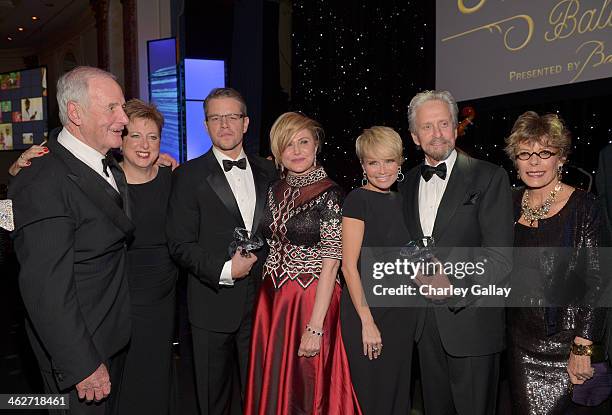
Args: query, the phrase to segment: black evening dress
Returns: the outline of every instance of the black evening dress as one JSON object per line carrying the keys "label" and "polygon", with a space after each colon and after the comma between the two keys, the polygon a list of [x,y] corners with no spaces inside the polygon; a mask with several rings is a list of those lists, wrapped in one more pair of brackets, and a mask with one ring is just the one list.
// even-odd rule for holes
{"label": "black evening dress", "polygon": [[[574,413],[575,407],[571,400],[571,383],[566,371],[569,355],[569,349],[576,335],[597,342],[601,340],[604,330],[605,310],[585,306],[585,302],[581,300],[591,291],[597,292],[602,283],[596,250],[589,248],[598,247],[601,227],[599,208],[593,195],[576,189],[561,210],[550,218],[539,220],[537,228],[515,223],[515,247],[524,248],[515,250],[514,268],[511,276],[513,289],[517,288],[522,293],[531,293],[532,302],[547,298],[555,286],[560,288],[554,298],[557,303],[555,307],[509,307],[508,312],[508,335],[509,377],[513,409],[512,415],[542,415]],[[519,220],[522,190],[514,194],[515,220]],[[516,300],[524,304],[528,303],[529,297]],[[589,286],[580,283],[587,280],[591,281]]]}
{"label": "black evening dress", "polygon": [[165,228],[167,206],[171,188],[171,168],[159,168],[158,175],[152,181],[142,184],[129,184],[131,218],[135,225],[134,239],[128,250],[128,261],[127,272],[130,292],[132,333],[126,360],[119,404],[119,414],[168,414],[170,406],[171,368],[171,352],[175,310],[175,288],[177,276],[177,270],[170,257],[166,243]]}
{"label": "black evening dress", "polygon": [[[353,305],[348,289],[344,288],[341,299],[341,326],[353,384],[364,415],[391,414],[405,415],[410,413],[410,387],[412,354],[415,334],[416,320],[415,309],[404,307],[370,307],[371,313],[380,332],[383,346],[382,353],[378,359],[369,360],[363,353],[362,332],[361,321]],[[359,188],[348,194],[343,206],[343,216],[364,221],[364,234],[362,247],[402,247],[410,241],[409,233],[404,223],[402,198],[397,192],[382,193]]]}

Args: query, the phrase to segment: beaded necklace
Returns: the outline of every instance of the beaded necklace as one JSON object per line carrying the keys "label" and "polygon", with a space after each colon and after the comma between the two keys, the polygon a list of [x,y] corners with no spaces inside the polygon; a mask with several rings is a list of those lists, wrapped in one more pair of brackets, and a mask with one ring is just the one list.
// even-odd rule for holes
{"label": "beaded necklace", "polygon": [[549,196],[540,207],[532,208],[529,204],[529,192],[527,189],[524,194],[521,207],[522,209],[522,215],[529,224],[529,226],[533,226],[534,222],[544,218],[548,213],[558,193],[562,189],[562,185],[559,180],[556,185],[552,191],[551,191]]}

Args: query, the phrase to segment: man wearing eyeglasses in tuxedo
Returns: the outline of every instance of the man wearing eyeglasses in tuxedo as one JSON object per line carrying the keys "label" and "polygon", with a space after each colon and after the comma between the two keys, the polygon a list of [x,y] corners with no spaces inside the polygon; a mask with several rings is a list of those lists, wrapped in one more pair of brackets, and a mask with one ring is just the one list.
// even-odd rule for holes
{"label": "man wearing eyeglasses in tuxedo", "polygon": [[232,254],[228,249],[233,240],[235,228],[245,228],[251,235],[259,233],[259,225],[264,210],[266,194],[269,183],[278,177],[272,162],[256,156],[244,154],[243,139],[249,124],[245,99],[233,88],[216,88],[211,91],[204,102],[205,126],[212,140],[212,147],[207,153],[182,165],[174,172],[173,189],[169,204],[167,233],[171,254],[178,264],[188,271],[188,307],[193,339],[197,392],[201,414],[238,414],[242,412],[240,400],[231,392],[240,390],[244,396],[254,300],[264,258],[264,252],[249,253],[238,251]]}

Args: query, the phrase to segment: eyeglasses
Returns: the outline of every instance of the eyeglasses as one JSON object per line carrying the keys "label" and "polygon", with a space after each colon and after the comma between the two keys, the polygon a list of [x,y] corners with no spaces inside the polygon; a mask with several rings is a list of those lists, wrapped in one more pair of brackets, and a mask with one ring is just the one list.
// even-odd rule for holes
{"label": "eyeglasses", "polygon": [[537,155],[540,159],[547,159],[551,157],[552,156],[557,155],[557,153],[549,151],[550,150],[543,150],[539,152],[534,152],[530,153],[525,151],[520,153],[516,154],[515,158],[521,160],[525,161],[529,160],[533,155]]}
{"label": "eyeglasses", "polygon": [[215,114],[206,117],[207,122],[216,124],[217,123],[221,123],[224,118],[226,122],[237,122],[245,117],[245,115],[240,113],[228,113],[230,114],[219,115]]}

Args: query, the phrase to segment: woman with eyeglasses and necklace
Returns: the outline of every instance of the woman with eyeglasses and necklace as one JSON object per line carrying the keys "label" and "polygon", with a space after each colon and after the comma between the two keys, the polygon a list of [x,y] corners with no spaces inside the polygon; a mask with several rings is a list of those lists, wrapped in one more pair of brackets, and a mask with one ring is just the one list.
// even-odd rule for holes
{"label": "woman with eyeglasses and necklace", "polygon": [[514,414],[564,414],[577,408],[572,401],[572,385],[582,385],[594,376],[593,362],[602,358],[598,355],[604,331],[605,311],[593,307],[598,293],[607,278],[601,271],[597,248],[603,231],[600,210],[593,195],[562,182],[561,173],[571,147],[570,133],[556,114],[539,115],[532,110],[521,115],[515,122],[511,134],[506,140],[506,152],[512,160],[525,187],[516,191],[514,196],[515,218],[515,258],[511,282],[514,296],[512,307],[508,308],[510,385]]}
{"label": "woman with eyeglasses and necklace", "polygon": [[269,188],[262,226],[270,251],[264,265],[263,278],[255,305],[244,413],[248,415],[287,414],[361,414],[352,385],[339,322],[339,308],[341,289],[338,277],[339,264],[342,256],[341,223],[342,190],[317,162],[316,156],[322,145],[322,128],[316,121],[300,113],[288,112],[280,116],[271,127],[270,146],[276,163],[284,177]]}

